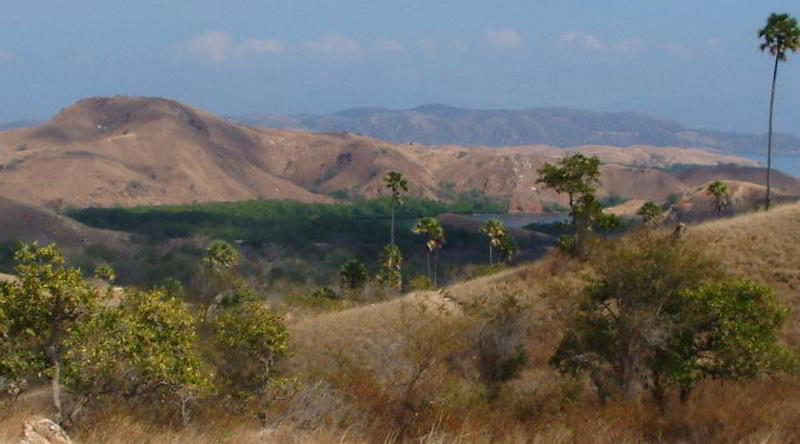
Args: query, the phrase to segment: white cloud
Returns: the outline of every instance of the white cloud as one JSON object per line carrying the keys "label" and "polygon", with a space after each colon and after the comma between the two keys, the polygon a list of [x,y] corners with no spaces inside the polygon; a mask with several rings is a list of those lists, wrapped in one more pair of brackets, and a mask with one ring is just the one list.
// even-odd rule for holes
{"label": "white cloud", "polygon": [[713,37],[706,40],[706,46],[710,48],[718,48],[723,42],[721,38]]}
{"label": "white cloud", "polygon": [[469,48],[467,44],[462,40],[456,39],[452,39],[448,41],[448,46],[452,49],[463,52],[468,50]]}
{"label": "white cloud", "polygon": [[593,35],[584,33],[574,32],[569,32],[562,35],[559,39],[559,43],[567,45],[574,44],[590,50],[601,50],[605,48],[605,44],[598,38]]}
{"label": "white cloud", "polygon": [[631,54],[636,53],[640,51],[644,45],[643,41],[640,37],[636,36],[631,38],[615,44],[614,47],[617,50],[621,52]]}
{"label": "white cloud", "polygon": [[436,55],[437,51],[437,46],[435,42],[431,40],[421,40],[416,43],[416,46],[426,54],[430,56]]}
{"label": "white cloud", "polygon": [[358,57],[364,54],[364,48],[359,44],[350,38],[340,35],[335,34],[333,35],[326,35],[317,40],[305,42],[303,45],[307,50],[315,54],[332,57]]}
{"label": "white cloud", "polygon": [[185,49],[194,57],[204,62],[218,64],[225,62],[233,58],[241,59],[266,54],[276,54],[285,51],[285,45],[279,40],[258,39],[250,38],[238,42],[228,33],[224,31],[212,30],[191,39],[184,44]]}
{"label": "white cloud", "polygon": [[13,57],[13,53],[10,52],[5,50],[0,50],[0,61],[7,61],[12,59]]}
{"label": "white cloud", "polygon": [[379,39],[374,42],[375,46],[382,50],[390,52],[402,52],[406,51],[405,45],[398,41],[389,39]]}
{"label": "white cloud", "polygon": [[230,34],[224,31],[212,30],[191,39],[185,45],[189,53],[195,57],[203,61],[213,63],[221,63],[225,61],[229,58],[233,45],[233,39]]}
{"label": "white cloud", "polygon": [[491,29],[486,31],[486,36],[488,44],[491,46],[498,49],[520,49],[523,45],[523,40],[521,34],[516,30],[508,28],[502,29]]}
{"label": "white cloud", "polygon": [[662,48],[671,54],[678,57],[685,58],[689,57],[690,53],[688,49],[682,45],[674,43],[668,43],[663,45],[662,44]]}
{"label": "white cloud", "polygon": [[285,49],[285,45],[280,40],[266,39],[245,39],[236,46],[235,52],[237,56],[244,57],[251,55],[272,54],[282,53]]}

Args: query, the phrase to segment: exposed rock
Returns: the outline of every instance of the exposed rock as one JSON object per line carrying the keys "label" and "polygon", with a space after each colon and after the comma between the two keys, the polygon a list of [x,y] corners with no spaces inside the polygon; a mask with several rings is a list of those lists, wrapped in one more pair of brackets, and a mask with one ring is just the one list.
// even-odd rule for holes
{"label": "exposed rock", "polygon": [[24,435],[19,444],[71,444],[72,442],[66,433],[58,424],[51,420],[44,418],[31,418],[24,423]]}
{"label": "exposed rock", "polygon": [[678,223],[675,229],[672,234],[672,239],[677,240],[682,239],[685,235],[688,228],[686,224],[681,222],[682,223]]}

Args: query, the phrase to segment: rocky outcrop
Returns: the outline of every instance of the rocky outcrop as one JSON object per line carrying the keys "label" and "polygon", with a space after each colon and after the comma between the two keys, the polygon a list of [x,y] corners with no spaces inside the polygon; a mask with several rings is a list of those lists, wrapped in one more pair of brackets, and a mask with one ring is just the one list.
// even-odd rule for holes
{"label": "rocky outcrop", "polygon": [[42,418],[32,418],[24,422],[24,435],[19,444],[72,444],[71,440],[64,430],[56,423],[50,419]]}

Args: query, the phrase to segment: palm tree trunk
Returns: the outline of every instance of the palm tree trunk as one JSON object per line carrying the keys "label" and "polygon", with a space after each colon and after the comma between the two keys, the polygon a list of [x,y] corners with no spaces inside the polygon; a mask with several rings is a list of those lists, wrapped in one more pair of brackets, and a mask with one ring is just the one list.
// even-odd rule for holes
{"label": "palm tree trunk", "polygon": [[772,147],[773,125],[773,115],[775,92],[777,72],[779,60],[776,54],[772,82],[770,100],[768,131],[768,159],[767,166],[766,187],[767,185],[766,195],[765,210],[769,210],[770,206],[771,174],[771,153]]}
{"label": "palm tree trunk", "polygon": [[492,245],[490,241],[489,246],[489,251],[490,265],[493,265],[493,258]]}
{"label": "palm tree trunk", "polygon": [[439,255],[438,250],[437,248],[434,252],[434,275],[433,273],[434,279],[433,277],[434,283],[434,287],[438,287],[438,267]]}
{"label": "palm tree trunk", "polygon": [[427,273],[429,280],[432,280],[431,267],[431,254],[429,249],[427,252]]}
{"label": "palm tree trunk", "polygon": [[391,241],[391,245],[394,245],[394,237],[395,217],[395,205],[393,201],[391,208],[391,235],[390,237]]}

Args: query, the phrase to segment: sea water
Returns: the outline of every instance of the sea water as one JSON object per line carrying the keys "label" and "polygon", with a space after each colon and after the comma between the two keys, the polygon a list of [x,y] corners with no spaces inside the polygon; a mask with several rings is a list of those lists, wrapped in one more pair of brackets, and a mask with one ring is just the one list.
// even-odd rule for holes
{"label": "sea water", "polygon": [[[800,177],[800,154],[788,154],[777,152],[773,152],[772,159],[772,168],[780,171],[795,177]],[[766,153],[745,153],[743,154],[736,154],[742,157],[759,162],[762,166],[766,166],[767,161],[767,157]]]}

